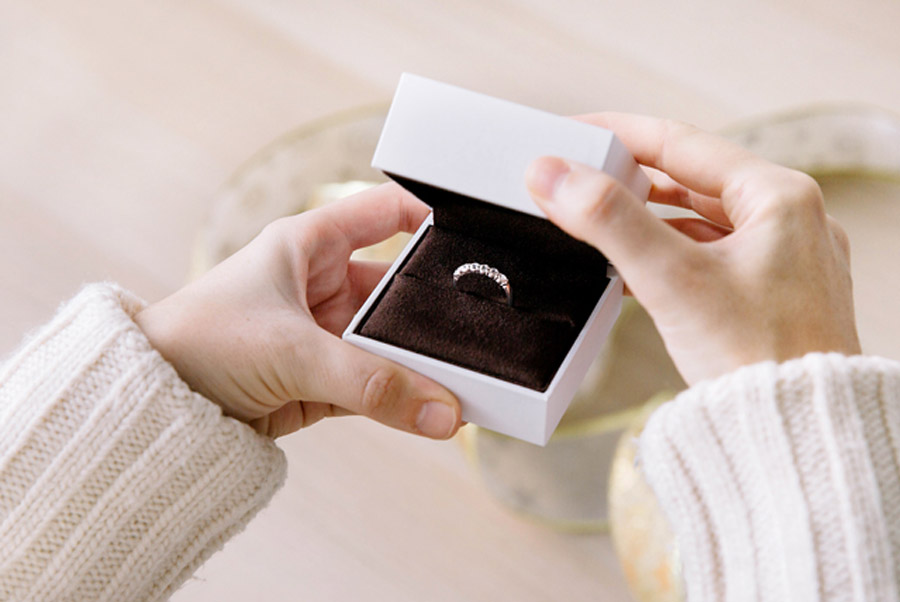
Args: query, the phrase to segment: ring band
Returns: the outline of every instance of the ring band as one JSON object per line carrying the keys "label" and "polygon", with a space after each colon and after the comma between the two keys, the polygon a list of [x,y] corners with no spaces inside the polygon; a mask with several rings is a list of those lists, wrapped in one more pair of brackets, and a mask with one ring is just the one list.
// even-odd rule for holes
{"label": "ring band", "polygon": [[471,274],[475,274],[487,277],[498,285],[504,292],[508,305],[512,306],[512,290],[508,278],[497,269],[485,264],[475,263],[467,263],[457,267],[453,274],[453,280],[455,287],[462,276]]}

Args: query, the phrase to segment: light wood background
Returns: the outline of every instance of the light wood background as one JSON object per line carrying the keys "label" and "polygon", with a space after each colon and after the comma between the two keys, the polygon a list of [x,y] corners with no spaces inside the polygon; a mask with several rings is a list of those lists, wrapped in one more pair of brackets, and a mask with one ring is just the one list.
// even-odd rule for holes
{"label": "light wood background", "polygon": [[[9,353],[23,334],[49,318],[56,306],[89,280],[113,279],[152,301],[179,287],[187,273],[192,243],[218,186],[252,152],[288,129],[339,110],[389,98],[401,71],[411,71],[563,114],[612,109],[665,115],[715,130],[743,118],[810,103],[858,100],[891,109],[900,108],[900,5],[892,0],[770,0],[742,3],[708,1],[492,0],[419,1],[157,0],[149,3],[124,0],[1,0],[0,17],[0,354]],[[422,441],[354,419],[342,418],[282,440],[290,459],[289,482],[267,509],[176,595],[175,600],[628,600],[609,541],[603,536],[565,536],[512,516],[492,500],[465,465],[456,444]],[[883,209],[878,225],[850,210],[851,237],[864,247],[861,318],[873,332],[900,298],[896,285],[886,293],[878,278],[884,270],[896,270],[895,209]],[[879,352],[899,357],[900,324],[880,329]],[[841,186],[843,195],[879,194],[878,190]],[[866,234],[873,228],[881,232],[877,245]]]}

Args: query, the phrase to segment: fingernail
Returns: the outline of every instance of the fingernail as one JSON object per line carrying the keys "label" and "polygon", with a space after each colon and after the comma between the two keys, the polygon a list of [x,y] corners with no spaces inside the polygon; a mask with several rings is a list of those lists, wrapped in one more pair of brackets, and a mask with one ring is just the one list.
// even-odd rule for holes
{"label": "fingernail", "polygon": [[449,437],[456,425],[457,419],[455,410],[444,403],[433,401],[425,403],[422,407],[417,418],[416,426],[421,433],[426,436],[437,439],[445,439]]}
{"label": "fingernail", "polygon": [[541,157],[530,163],[525,176],[527,186],[535,197],[546,202],[552,201],[559,186],[571,170],[568,162],[556,157]]}

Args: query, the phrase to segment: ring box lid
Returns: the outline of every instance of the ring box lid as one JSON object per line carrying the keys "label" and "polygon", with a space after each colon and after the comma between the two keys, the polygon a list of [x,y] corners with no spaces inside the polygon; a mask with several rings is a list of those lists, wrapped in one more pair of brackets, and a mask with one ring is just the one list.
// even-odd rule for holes
{"label": "ring box lid", "polygon": [[455,195],[483,201],[515,211],[546,219],[544,214],[531,198],[525,184],[524,175],[529,164],[536,158],[546,155],[558,156],[592,166],[614,176],[641,200],[647,199],[651,183],[626,148],[609,130],[419,76],[405,73],[401,78],[371,164],[406,186],[409,181],[455,194],[425,195],[424,201],[437,210],[440,205],[453,203]]}

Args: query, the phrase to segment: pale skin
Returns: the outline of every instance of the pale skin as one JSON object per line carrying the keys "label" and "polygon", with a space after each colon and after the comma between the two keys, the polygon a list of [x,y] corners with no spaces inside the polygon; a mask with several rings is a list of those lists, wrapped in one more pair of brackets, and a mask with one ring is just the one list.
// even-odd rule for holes
{"label": "pale skin", "polygon": [[[652,177],[650,201],[694,209],[699,218],[661,221],[615,179],[587,166],[548,156],[534,161],[525,176],[531,195],[552,221],[570,234],[595,246],[613,262],[632,293],[651,315],[678,369],[689,384],[727,374],[744,365],[765,361],[783,361],[815,351],[860,354],[854,319],[847,236],[825,212],[821,190],[809,176],[770,163],[725,140],[681,123],[631,115],[605,113],[582,116],[578,119],[613,130]],[[399,365],[364,352],[340,340],[339,335],[384,273],[386,266],[349,261],[352,250],[382,241],[398,231],[413,231],[429,213],[426,206],[394,184],[385,184],[325,208],[274,222],[250,244],[197,281],[143,311],[135,318],[150,340],[192,388],[220,405],[224,412],[271,436],[281,436],[328,417],[358,414],[411,433],[442,439],[452,436],[461,425],[459,401],[445,388]]]}
{"label": "pale skin", "polygon": [[634,115],[603,113],[583,116],[578,119],[613,130],[642,165],[648,167],[653,183],[649,201],[692,209],[701,217],[662,221],[615,179],[589,167],[549,156],[537,160],[530,166],[525,179],[536,202],[558,226],[602,251],[616,267],[632,293],[651,315],[673,360],[688,384],[721,376],[740,367],[767,360],[783,361],[816,351],[860,354],[853,308],[848,239],[841,227],[825,213],[822,191],[813,179],[805,174],[772,164],[728,141],[685,124]]}
{"label": "pale skin", "polygon": [[264,434],[280,437],[330,416],[363,415],[401,430],[438,439],[450,438],[461,424],[459,403],[453,395],[440,385],[395,363],[367,353],[339,339],[340,334],[387,269],[387,265],[350,261],[352,251],[381,241],[400,231],[413,232],[429,213],[426,206],[395,184],[386,184],[361,193],[329,207],[273,222],[253,241],[198,280],[139,313],[135,319],[156,349],[170,362],[193,389],[219,404],[226,414],[246,422]]}

